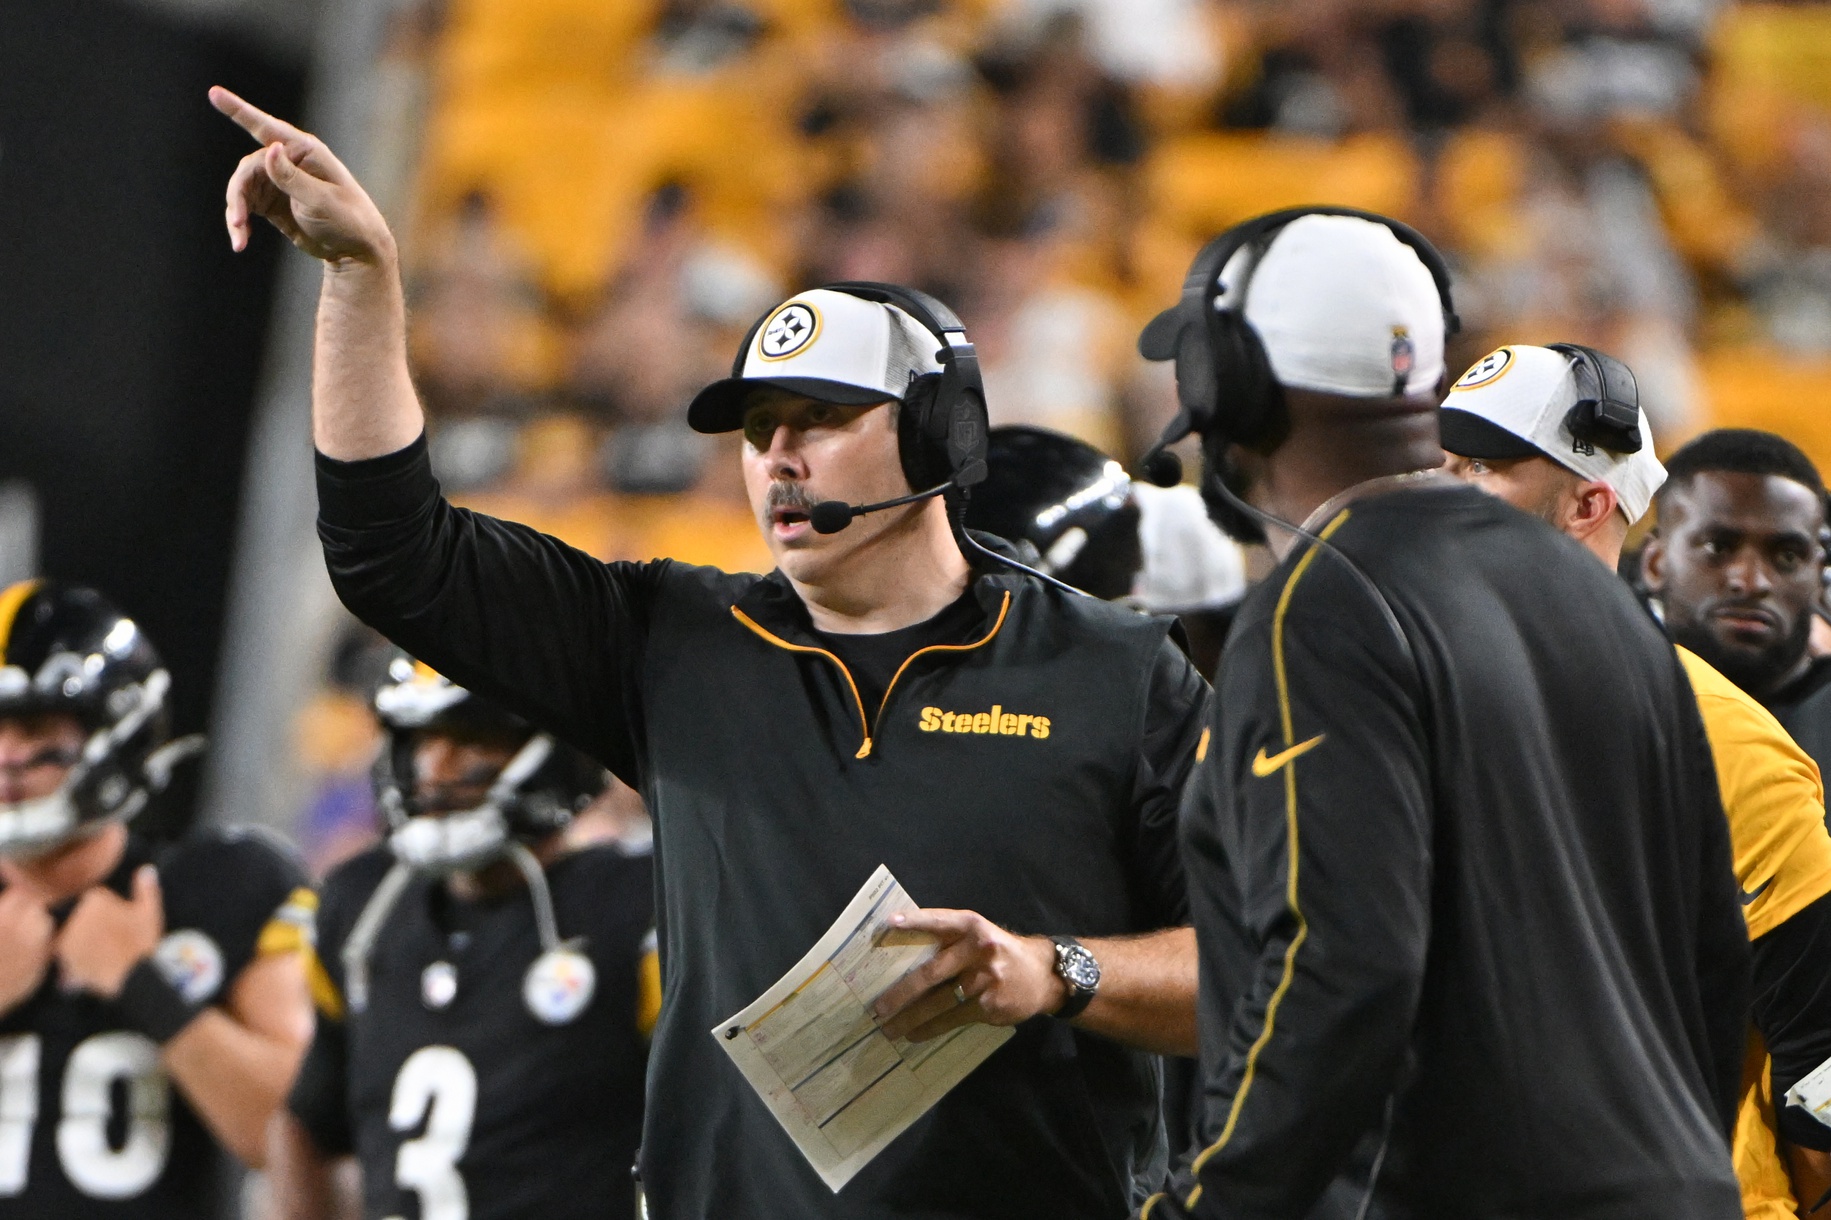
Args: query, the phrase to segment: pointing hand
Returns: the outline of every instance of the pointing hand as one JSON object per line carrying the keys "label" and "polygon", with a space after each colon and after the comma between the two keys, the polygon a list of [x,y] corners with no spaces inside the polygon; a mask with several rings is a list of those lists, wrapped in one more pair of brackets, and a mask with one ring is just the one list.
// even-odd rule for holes
{"label": "pointing hand", "polygon": [[228,183],[225,218],[232,246],[238,253],[248,246],[251,215],[263,216],[300,249],[317,258],[334,263],[352,260],[371,264],[393,256],[395,243],[379,210],[354,177],[321,140],[257,108],[226,89],[214,86],[208,94],[212,105],[251,135],[263,147],[243,158]]}

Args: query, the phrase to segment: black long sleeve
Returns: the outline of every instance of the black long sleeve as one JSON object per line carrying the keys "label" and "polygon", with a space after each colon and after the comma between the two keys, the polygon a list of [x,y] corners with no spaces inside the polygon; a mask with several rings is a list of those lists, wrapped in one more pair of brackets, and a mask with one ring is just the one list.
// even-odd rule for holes
{"label": "black long sleeve", "polygon": [[1212,896],[1235,888],[1255,960],[1246,967],[1229,940],[1209,934],[1203,943],[1205,985],[1245,968],[1224,1045],[1205,1049],[1210,1141],[1169,1201],[1193,1215],[1303,1216],[1328,1185],[1358,1138],[1377,1125],[1404,1063],[1430,940],[1431,828],[1427,765],[1409,663],[1374,606],[1358,618],[1297,613],[1258,625],[1261,664],[1240,664],[1222,675],[1220,703],[1248,722],[1226,726],[1203,777],[1218,787],[1214,798],[1188,807],[1221,813],[1216,826],[1189,828],[1191,887]]}
{"label": "black long sleeve", "polygon": [[333,586],[351,612],[454,681],[549,727],[604,763],[626,783],[639,784],[636,741],[642,725],[635,680],[645,645],[648,603],[664,561],[648,564],[604,563],[529,527],[452,507],[440,494],[422,437],[403,450],[363,462],[340,462],[318,454],[319,532]]}

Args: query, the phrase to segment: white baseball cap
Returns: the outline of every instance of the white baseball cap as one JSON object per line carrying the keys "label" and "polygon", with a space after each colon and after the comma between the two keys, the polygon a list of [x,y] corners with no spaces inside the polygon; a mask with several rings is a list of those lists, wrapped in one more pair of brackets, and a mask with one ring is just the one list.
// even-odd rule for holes
{"label": "white baseball cap", "polygon": [[1667,474],[1653,451],[1653,439],[1647,415],[1635,404],[1642,443],[1636,452],[1616,452],[1573,433],[1570,416],[1577,404],[1605,392],[1632,403],[1633,384],[1598,389],[1583,357],[1574,352],[1530,345],[1507,345],[1480,359],[1451,388],[1440,411],[1442,446],[1447,452],[1467,458],[1509,460],[1544,456],[1582,478],[1607,484],[1615,491],[1621,511],[1631,525],[1643,516]]}
{"label": "white baseball cap", "polygon": [[1228,290],[1219,303],[1233,308],[1240,283],[1245,280],[1244,317],[1261,338],[1277,381],[1284,386],[1356,397],[1388,397],[1434,392],[1444,371],[1445,320],[1443,303],[1431,273],[1415,251],[1381,223],[1350,216],[1307,215],[1284,225],[1253,267],[1250,246],[1231,258],[1219,277]]}
{"label": "white baseball cap", "polygon": [[741,428],[749,400],[760,387],[773,387],[822,401],[846,405],[869,405],[903,397],[915,376],[942,371],[936,356],[942,342],[903,309],[830,289],[813,289],[794,296],[772,309],[749,337],[738,373],[703,388],[688,407],[688,422],[701,433],[729,432]]}

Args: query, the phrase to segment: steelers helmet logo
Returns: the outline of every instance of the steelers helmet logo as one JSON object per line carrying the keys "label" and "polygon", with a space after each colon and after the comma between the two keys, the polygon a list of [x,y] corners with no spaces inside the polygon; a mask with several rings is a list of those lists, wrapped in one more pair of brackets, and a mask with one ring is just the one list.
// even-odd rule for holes
{"label": "steelers helmet logo", "polygon": [[533,963],[524,980],[523,998],[530,1012],[539,1020],[548,1025],[563,1025],[577,1017],[589,1003],[595,990],[595,968],[589,958],[576,950],[562,946],[544,953]]}
{"label": "steelers helmet logo", "polygon": [[196,929],[180,929],[167,934],[159,943],[153,954],[153,963],[170,985],[190,1004],[202,1003],[214,995],[221,986],[224,976],[224,961],[220,949],[208,935]]}
{"label": "steelers helmet logo", "polygon": [[784,360],[802,351],[814,341],[820,329],[820,315],[813,305],[795,300],[781,307],[765,322],[758,340],[758,351],[761,358],[767,361]]}
{"label": "steelers helmet logo", "polygon": [[1511,366],[1514,356],[1510,347],[1501,347],[1481,359],[1471,366],[1453,386],[1452,391],[1467,390],[1491,383],[1503,375]]}

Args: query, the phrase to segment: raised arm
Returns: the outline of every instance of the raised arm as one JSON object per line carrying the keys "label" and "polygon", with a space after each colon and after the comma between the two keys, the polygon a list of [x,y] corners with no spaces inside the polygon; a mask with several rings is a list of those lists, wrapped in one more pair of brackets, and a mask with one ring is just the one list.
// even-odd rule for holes
{"label": "raised arm", "polygon": [[242,159],[228,183],[225,219],[233,249],[241,252],[249,242],[251,217],[263,216],[299,248],[326,264],[316,329],[313,395],[314,443],[323,454],[345,461],[379,456],[405,448],[423,431],[424,419],[408,373],[403,297],[395,241],[377,207],[349,171],[318,138],[264,112],[224,88],[213,87],[209,101],[263,146]]}
{"label": "raised arm", "polygon": [[531,528],[453,509],[440,495],[426,458],[421,411],[406,366],[404,309],[394,241],[374,203],[322,142],[217,87],[210,101],[264,146],[241,161],[227,187],[226,221],[234,248],[245,248],[253,215],[264,217],[325,268],[316,328],[313,399],[314,438],[319,454],[319,526],[331,578],[341,599],[358,617],[454,681],[506,705],[604,761],[626,782],[637,783],[631,737],[634,678],[646,626],[646,599],[660,577],[658,565],[605,564]]}

